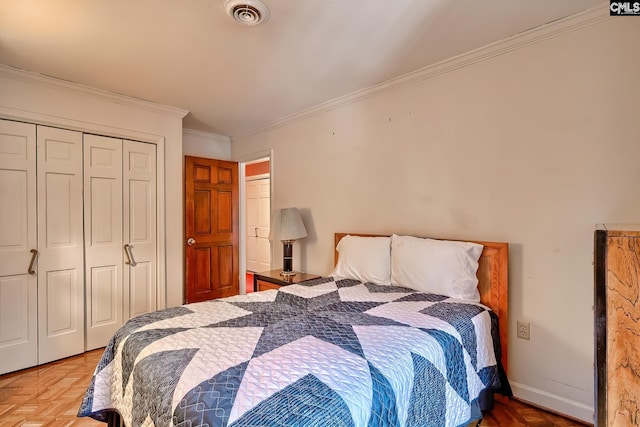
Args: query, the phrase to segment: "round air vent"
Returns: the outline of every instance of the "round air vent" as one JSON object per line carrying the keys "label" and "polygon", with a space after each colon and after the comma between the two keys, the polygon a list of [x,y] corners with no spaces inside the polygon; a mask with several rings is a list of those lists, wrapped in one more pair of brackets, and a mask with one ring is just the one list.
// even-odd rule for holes
{"label": "round air vent", "polygon": [[225,3],[225,8],[228,15],[241,24],[247,26],[254,26],[266,22],[269,18],[269,10],[266,5],[259,0],[227,0]]}

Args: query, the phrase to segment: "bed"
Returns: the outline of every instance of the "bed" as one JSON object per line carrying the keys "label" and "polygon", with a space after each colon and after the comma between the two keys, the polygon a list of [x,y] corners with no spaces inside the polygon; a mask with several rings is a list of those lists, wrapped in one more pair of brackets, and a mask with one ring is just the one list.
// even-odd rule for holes
{"label": "bed", "polygon": [[[271,290],[170,308],[131,319],[114,335],[104,352],[77,414],[115,425],[148,426],[458,426],[480,418],[494,391],[508,395],[506,334],[508,321],[507,274],[508,244],[483,242],[476,279],[480,302],[463,300],[387,283],[364,282],[353,278],[331,276]],[[383,236],[335,233],[336,247],[346,237],[363,239]],[[336,252],[336,273],[341,264]]]}

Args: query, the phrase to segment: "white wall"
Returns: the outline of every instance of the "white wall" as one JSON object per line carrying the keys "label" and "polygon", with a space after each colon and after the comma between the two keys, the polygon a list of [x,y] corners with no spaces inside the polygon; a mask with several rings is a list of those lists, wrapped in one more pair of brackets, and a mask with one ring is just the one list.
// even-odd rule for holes
{"label": "white wall", "polygon": [[183,155],[223,160],[231,160],[231,145],[230,138],[227,136],[206,133],[189,129],[183,129]]}
{"label": "white wall", "polygon": [[[232,157],[236,159],[273,148],[274,208],[296,206],[303,210],[310,237],[296,243],[295,268],[325,275],[332,270],[333,232],[405,233],[426,236],[510,242],[510,288],[509,375],[518,396],[591,422],[593,407],[593,232],[597,222],[637,222],[640,218],[640,129],[637,124],[640,111],[640,56],[634,42],[640,39],[640,20],[605,17],[595,24],[556,33],[514,50],[501,51],[442,74],[248,136],[232,139]],[[518,319],[531,322],[531,341],[516,339],[515,324]]]}
{"label": "white wall", "polygon": [[164,164],[164,177],[157,185],[165,187],[158,199],[164,199],[163,209],[165,222],[164,234],[165,240],[158,243],[164,246],[167,262],[159,264],[159,270],[165,270],[166,288],[159,291],[165,301],[159,301],[160,305],[175,306],[183,303],[183,225],[182,118],[187,111],[146,102],[18,70],[0,65],[0,117],[55,126],[105,135],[156,143],[159,148],[158,152],[159,168]]}

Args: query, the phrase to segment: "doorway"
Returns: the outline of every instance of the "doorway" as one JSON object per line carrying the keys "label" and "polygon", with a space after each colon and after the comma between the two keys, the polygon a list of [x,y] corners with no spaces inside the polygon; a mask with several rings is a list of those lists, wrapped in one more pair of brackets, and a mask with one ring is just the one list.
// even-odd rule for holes
{"label": "doorway", "polygon": [[245,289],[247,293],[253,292],[253,275],[257,272],[267,271],[271,269],[271,246],[269,241],[271,206],[271,188],[270,161],[268,157],[245,163],[245,178],[244,183],[245,205],[245,222],[246,226],[245,243],[246,270],[245,279]]}

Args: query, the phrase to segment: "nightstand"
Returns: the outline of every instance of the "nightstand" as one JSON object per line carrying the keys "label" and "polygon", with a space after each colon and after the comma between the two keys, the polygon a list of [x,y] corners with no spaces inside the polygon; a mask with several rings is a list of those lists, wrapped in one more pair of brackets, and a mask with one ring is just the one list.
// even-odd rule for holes
{"label": "nightstand", "polygon": [[281,269],[264,272],[256,273],[254,275],[254,291],[259,291],[271,289],[277,289],[283,286],[294,284],[309,280],[320,278],[322,276],[302,272],[298,272],[293,276],[285,277],[279,274],[283,271]]}

